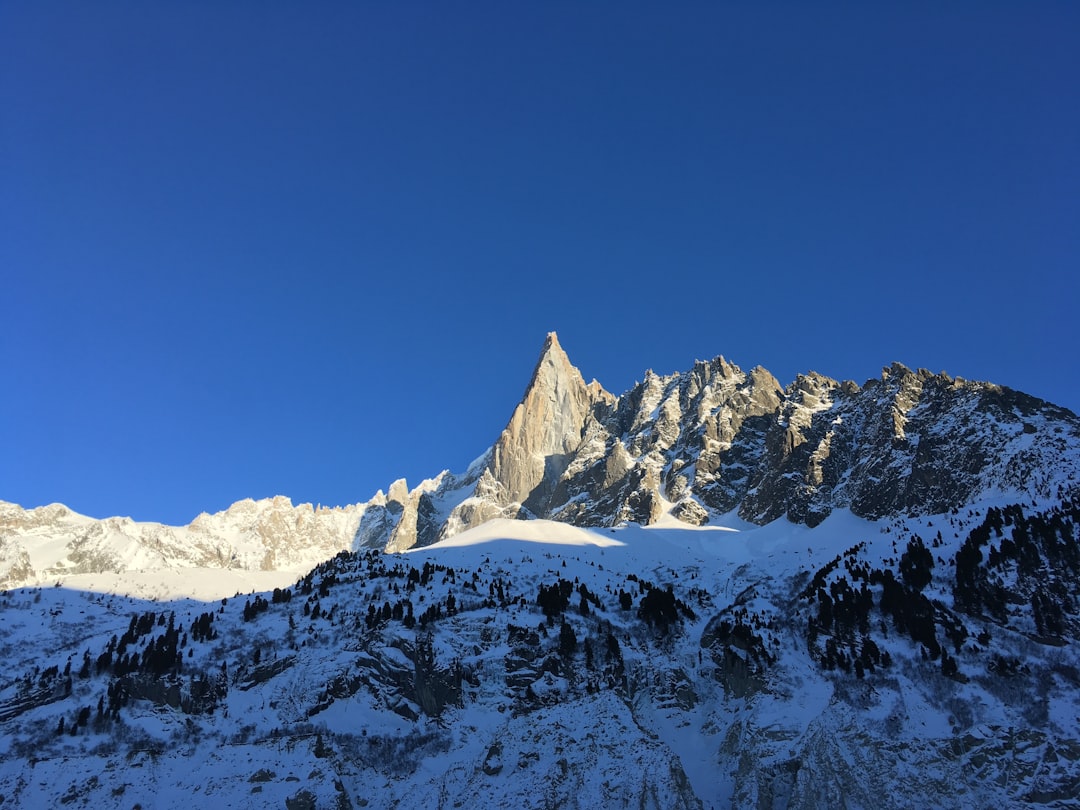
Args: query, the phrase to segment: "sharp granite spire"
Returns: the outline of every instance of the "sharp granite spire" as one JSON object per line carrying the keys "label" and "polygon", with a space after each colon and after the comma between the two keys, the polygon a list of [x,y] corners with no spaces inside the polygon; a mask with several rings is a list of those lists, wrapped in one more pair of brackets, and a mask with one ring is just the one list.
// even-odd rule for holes
{"label": "sharp granite spire", "polygon": [[540,514],[548,502],[556,484],[581,442],[586,422],[597,402],[609,402],[614,399],[596,383],[586,385],[580,371],[572,365],[554,331],[547,335],[542,352],[522,400],[494,446],[489,469],[493,478],[502,488],[507,504],[519,503],[532,514]]}
{"label": "sharp granite spire", "polygon": [[567,465],[582,441],[586,425],[597,406],[608,407],[616,400],[595,381],[586,384],[579,370],[571,363],[555,332],[548,333],[528,386],[511,419],[489,451],[462,476],[440,476],[441,492],[468,488],[472,491],[439,520],[440,509],[435,505],[440,493],[431,490],[414,492],[388,505],[396,515],[371,512],[361,530],[364,544],[372,538],[387,537],[387,519],[393,523],[385,550],[397,552],[419,545],[426,545],[497,517],[526,518],[545,514]]}

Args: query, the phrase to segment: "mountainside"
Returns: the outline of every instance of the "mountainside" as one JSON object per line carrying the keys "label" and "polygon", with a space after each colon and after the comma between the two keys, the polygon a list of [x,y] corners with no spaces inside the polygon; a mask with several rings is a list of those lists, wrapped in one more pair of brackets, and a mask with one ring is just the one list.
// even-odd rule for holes
{"label": "mountainside", "polygon": [[809,373],[784,388],[763,368],[746,373],[721,358],[663,378],[652,373],[619,398],[584,380],[551,334],[520,404],[493,446],[460,474],[443,473],[410,490],[402,479],[364,504],[326,510],[280,498],[242,502],[183,527],[85,518],[57,505],[28,510],[0,502],[0,651],[0,806],[286,807],[761,808],[1080,808],[1080,421],[1071,412],[1011,390],[892,365],[862,386]]}
{"label": "mountainside", "polygon": [[365,513],[358,536],[363,545],[396,551],[437,542],[494,517],[547,518],[583,526],[649,525],[668,513],[689,524],[701,525],[735,509],[742,519],[761,525],[783,516],[794,522],[815,526],[838,507],[864,518],[941,513],[986,496],[1045,499],[1074,489],[1080,480],[1080,419],[1065,409],[1001,386],[908,369],[897,362],[861,386],[812,373],[801,375],[785,389],[762,367],[745,372],[722,358],[696,364],[689,372],[662,377],[648,371],[643,382],[616,398],[595,382],[587,385],[551,333],[521,403],[492,448],[462,476],[444,475],[411,491],[399,480],[385,503]]}
{"label": "mountainside", "polygon": [[815,529],[781,520],[761,527],[731,519],[727,528],[584,529],[547,521],[496,520],[431,547],[402,554],[343,552],[284,589],[225,600],[156,602],[56,588],[12,590],[0,597],[6,675],[0,685],[0,796],[19,807],[114,805],[177,808],[206,803],[241,808],[518,806],[522,807],[769,808],[1076,807],[1080,788],[1080,599],[1080,506],[1070,503],[1049,509],[985,504],[960,514],[873,522],[839,509]]}

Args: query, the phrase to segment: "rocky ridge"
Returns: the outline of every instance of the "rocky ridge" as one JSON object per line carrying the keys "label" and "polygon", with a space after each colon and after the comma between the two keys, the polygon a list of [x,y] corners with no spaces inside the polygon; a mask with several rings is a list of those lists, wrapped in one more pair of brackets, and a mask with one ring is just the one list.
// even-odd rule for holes
{"label": "rocky ridge", "polygon": [[689,371],[662,376],[652,373],[619,397],[584,379],[551,332],[519,404],[494,444],[461,474],[445,471],[411,489],[401,478],[366,502],[334,509],[292,504],[286,497],[240,502],[214,515],[201,515],[185,528],[117,518],[93,522],[58,505],[29,510],[0,502],[0,587],[59,581],[76,574],[183,567],[299,573],[342,550],[373,548],[394,552],[432,545],[495,518],[546,518],[582,526],[651,525],[669,515],[688,525],[704,525],[730,512],[759,526],[781,517],[814,527],[837,508],[868,518],[941,513],[986,496],[1040,500],[1074,491],[1080,481],[1080,421],[1070,411],[1005,387],[891,365],[862,385],[807,372],[785,388],[761,366],[746,372],[723,358],[697,362]]}
{"label": "rocky ridge", "polygon": [[363,545],[397,551],[438,542],[495,517],[547,518],[585,526],[650,525],[668,513],[688,524],[701,525],[731,511],[759,526],[781,517],[814,527],[839,507],[865,518],[942,513],[988,495],[1042,499],[1074,490],[1080,481],[1080,421],[1072,412],[1006,387],[910,369],[896,362],[862,385],[809,372],[784,388],[762,367],[745,372],[722,357],[696,363],[691,370],[662,377],[651,372],[629,391],[616,398],[595,382],[586,385],[552,332],[520,404],[491,449],[462,476],[443,475],[411,491],[400,481],[385,502],[365,514],[359,536]]}

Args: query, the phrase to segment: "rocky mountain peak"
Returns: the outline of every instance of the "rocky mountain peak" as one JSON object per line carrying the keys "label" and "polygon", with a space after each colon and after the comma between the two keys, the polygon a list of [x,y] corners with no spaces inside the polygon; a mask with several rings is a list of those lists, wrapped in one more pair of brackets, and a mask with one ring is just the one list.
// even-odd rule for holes
{"label": "rocky mountain peak", "polygon": [[387,495],[387,500],[401,504],[404,504],[407,500],[409,495],[409,491],[406,479],[401,478],[394,481],[390,486]]}
{"label": "rocky mountain peak", "polygon": [[735,509],[743,519],[762,525],[780,517],[814,526],[839,507],[862,517],[945,512],[991,491],[1014,493],[1018,499],[1046,496],[1080,477],[1080,463],[1073,449],[1080,433],[1080,421],[1066,410],[988,383],[972,383],[893,362],[862,386],[809,371],[783,386],[760,365],[747,372],[722,356],[695,363],[687,372],[661,375],[648,370],[641,381],[616,398],[594,381],[587,385],[553,333],[548,334],[521,401],[493,446],[463,475],[446,477],[427,489],[407,492],[402,481],[385,505],[370,503],[357,536],[358,544],[395,551],[436,542],[495,518],[548,518],[588,527],[654,522],[667,514],[697,526]]}
{"label": "rocky mountain peak", "polygon": [[[588,388],[580,372],[572,363],[559,342],[556,332],[549,332],[546,339],[521,403],[528,411],[528,415],[535,417],[542,412],[546,414],[573,416],[574,407],[583,395],[588,397]],[[551,436],[551,440],[558,445],[565,443],[561,437]]]}
{"label": "rocky mountain peak", "polygon": [[912,370],[902,363],[895,361],[888,366],[882,368],[881,377],[883,381],[892,377],[901,378],[906,376],[912,374]]}
{"label": "rocky mountain peak", "polygon": [[556,333],[551,331],[547,337],[538,362],[525,393],[495,445],[489,468],[494,480],[501,485],[507,499],[520,504],[535,514],[544,507],[555,483],[567,466],[570,456],[580,445],[586,421],[597,401],[605,401],[609,398],[599,385],[588,386],[559,343]]}

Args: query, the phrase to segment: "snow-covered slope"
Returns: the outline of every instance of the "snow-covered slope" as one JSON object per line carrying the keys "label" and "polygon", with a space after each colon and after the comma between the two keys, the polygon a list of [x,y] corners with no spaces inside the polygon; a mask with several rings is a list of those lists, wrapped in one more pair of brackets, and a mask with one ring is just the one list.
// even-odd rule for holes
{"label": "snow-covered slope", "polygon": [[[869,522],[839,509],[814,528],[780,519],[761,528],[732,516],[704,528],[640,527],[589,529],[546,521],[496,520],[433,546],[401,554],[342,553],[282,592],[210,602],[184,600],[162,603],[53,587],[10,590],[1,598],[6,678],[0,686],[0,793],[15,806],[141,806],[322,807],[937,807],[1074,806],[1080,779],[1080,691],[1075,579],[1052,577],[1051,567],[1071,575],[1074,564],[1046,550],[1076,546],[1078,510],[1073,506],[1045,520],[1047,504],[1004,510],[986,502],[959,513]],[[1044,595],[996,612],[992,589],[999,580],[1020,593],[1046,586]],[[972,563],[972,545],[993,553]],[[917,550],[925,542],[932,568]]]}
{"label": "snow-covered slope", "polygon": [[[258,501],[243,500],[216,514],[201,514],[187,527],[174,527],[117,517],[97,520],[80,515],[58,504],[28,510],[0,500],[0,587],[58,583],[91,590],[115,590],[159,597],[178,595],[217,596],[284,585],[340,551],[351,549],[366,505],[328,508],[302,504],[294,507],[288,498],[277,497]],[[163,580],[146,574],[167,571],[188,571],[188,576]],[[161,591],[164,582],[174,583],[181,590]]]}

